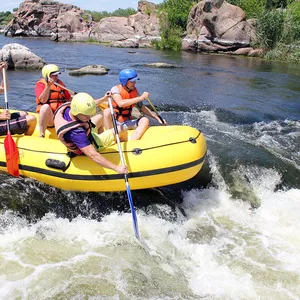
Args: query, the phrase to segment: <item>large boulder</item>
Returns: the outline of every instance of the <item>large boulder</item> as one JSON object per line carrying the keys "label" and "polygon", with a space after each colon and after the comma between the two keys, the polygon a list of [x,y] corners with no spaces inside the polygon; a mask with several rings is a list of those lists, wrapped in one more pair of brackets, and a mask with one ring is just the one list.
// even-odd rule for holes
{"label": "large boulder", "polygon": [[121,41],[126,40],[132,38],[134,38],[134,31],[133,27],[128,25],[128,18],[124,17],[108,17],[108,18],[101,19],[99,23],[94,26],[91,33],[91,37],[95,39],[96,41],[105,43],[115,41]]}
{"label": "large boulder", "polygon": [[150,47],[152,41],[155,40],[160,39],[160,30],[159,19],[157,15],[156,5],[152,3],[145,1],[139,1],[139,6],[141,2],[143,3],[141,10],[145,9],[145,4],[148,8],[147,13],[140,11],[137,13],[128,17],[109,17],[102,19],[99,23],[94,25],[90,32],[89,37],[98,42],[103,42],[107,43],[112,42],[112,46],[117,47],[129,47],[133,48],[140,47]]}
{"label": "large boulder", "polygon": [[58,41],[62,35],[65,41],[66,31],[69,39],[71,37],[71,33],[83,30],[92,19],[90,15],[86,13],[78,7],[73,5],[60,3],[56,1],[42,0],[37,0],[31,1],[27,0],[20,4],[18,11],[14,12],[14,17],[4,30],[4,34],[8,36],[25,36],[51,37],[55,34]]}
{"label": "large boulder", "polygon": [[128,17],[112,17],[104,18],[98,23],[92,21],[92,17],[83,10],[76,6],[69,4],[64,4],[56,1],[44,0],[25,0],[20,6],[18,10],[14,13],[14,17],[4,30],[4,34],[8,36],[20,36],[27,37],[31,36],[38,37],[48,37],[55,41],[85,41],[94,40],[98,42],[109,43],[113,46],[120,47],[149,47],[152,40],[160,39],[159,28],[159,20],[157,16],[157,6],[153,3],[146,1],[138,1],[138,13]]}
{"label": "large boulder", "polygon": [[30,49],[22,45],[15,43],[11,43],[13,44],[6,44],[0,51],[0,60],[8,62],[8,65],[9,69],[17,69],[19,70],[23,69],[28,70],[33,70],[40,69],[45,65],[45,61],[32,52]]}
{"label": "large boulder", "polygon": [[245,12],[239,7],[230,4],[223,0],[201,0],[198,4],[193,7],[189,15],[187,27],[187,37],[183,41],[182,47],[184,50],[205,51],[232,51],[242,47],[248,47],[255,36],[252,23],[247,21],[245,17]]}

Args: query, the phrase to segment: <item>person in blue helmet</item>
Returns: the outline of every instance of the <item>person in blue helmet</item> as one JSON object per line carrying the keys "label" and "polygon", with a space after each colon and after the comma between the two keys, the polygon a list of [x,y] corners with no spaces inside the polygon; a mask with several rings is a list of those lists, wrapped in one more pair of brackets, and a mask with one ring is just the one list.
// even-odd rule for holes
{"label": "person in blue helmet", "polygon": [[[138,119],[132,119],[132,108],[136,105],[139,110],[146,115],[151,117],[155,119],[161,124],[161,121],[155,112],[151,111],[149,108],[144,105],[142,101],[147,99],[151,95],[147,92],[143,92],[140,96],[135,86],[137,81],[139,78],[136,71],[132,69],[125,69],[119,72],[119,78],[120,84],[115,86],[111,89],[112,101],[114,112],[114,116],[117,123],[121,128],[125,129],[135,129],[131,137],[131,140],[137,140],[141,138],[147,129],[149,125],[149,119],[144,116]],[[107,130],[113,127],[111,116],[109,108],[104,110],[104,124]],[[166,124],[165,119],[163,124]]]}

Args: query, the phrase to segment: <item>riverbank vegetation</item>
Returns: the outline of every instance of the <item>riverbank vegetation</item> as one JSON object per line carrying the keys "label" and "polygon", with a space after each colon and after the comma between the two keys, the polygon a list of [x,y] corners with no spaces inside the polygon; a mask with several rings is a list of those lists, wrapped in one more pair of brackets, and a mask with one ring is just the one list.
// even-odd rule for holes
{"label": "riverbank vegetation", "polygon": [[12,13],[9,11],[5,11],[7,12],[0,12],[0,26],[3,26],[9,23],[13,17]]}
{"label": "riverbank vegetation", "polygon": [[[257,39],[250,45],[256,48],[263,48],[265,51],[265,59],[286,60],[300,63],[300,0],[227,0],[228,3],[241,7],[245,11],[247,19],[256,19]],[[179,51],[181,50],[182,39],[185,34],[190,9],[199,2],[195,0],[164,0],[158,7],[158,14],[160,19],[161,35],[161,40],[153,42],[156,49],[165,49]],[[128,8],[126,9],[119,9],[111,13],[105,11],[99,12],[86,10],[86,13],[92,16],[93,21],[98,22],[103,18],[112,16],[125,17],[136,13],[136,9]],[[0,12],[0,25],[6,25],[13,17],[12,13],[8,12]]]}
{"label": "riverbank vegetation", "polygon": [[114,11],[115,12],[110,13],[106,11],[102,11],[100,12],[85,10],[85,12],[91,15],[93,20],[93,21],[98,22],[102,19],[106,17],[110,17],[114,16],[119,17],[127,17],[136,13],[136,12],[137,11],[132,8],[122,9],[120,8]]}
{"label": "riverbank vegetation", "polygon": [[252,18],[256,18],[257,39],[252,46],[257,48],[257,46],[266,50],[265,58],[275,60],[285,60],[300,63],[300,2],[296,0],[228,0],[229,3],[239,6],[245,11],[247,19]]}
{"label": "riverbank vegetation", "polygon": [[[256,19],[257,39],[251,46],[255,48],[263,48],[265,51],[265,58],[269,59],[286,60],[300,63],[300,2],[296,0],[227,0],[228,3],[241,7],[245,11],[247,19]],[[193,0],[184,0],[180,1],[174,0],[165,0],[159,7],[159,11],[161,27],[161,41],[156,41],[154,46],[159,49],[181,50],[181,40],[186,28],[189,13],[191,9],[197,2]]]}
{"label": "riverbank vegetation", "polygon": [[186,29],[189,13],[192,7],[198,3],[194,0],[180,0],[182,1],[174,0],[164,0],[164,2],[158,5],[159,14],[160,22],[160,27],[161,41],[154,41],[153,44],[156,49],[165,49],[177,51],[181,50],[182,38]]}

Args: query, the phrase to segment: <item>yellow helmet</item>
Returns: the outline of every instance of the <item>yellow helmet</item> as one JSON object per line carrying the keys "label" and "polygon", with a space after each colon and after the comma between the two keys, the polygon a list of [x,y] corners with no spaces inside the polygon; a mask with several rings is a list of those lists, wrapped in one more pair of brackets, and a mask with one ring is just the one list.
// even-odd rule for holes
{"label": "yellow helmet", "polygon": [[53,75],[57,75],[61,73],[60,72],[58,66],[54,64],[47,64],[49,65],[45,65],[42,69],[42,76],[46,79],[53,73],[57,73]]}
{"label": "yellow helmet", "polygon": [[79,114],[81,114],[91,116],[95,114],[96,112],[96,104],[94,100],[89,94],[85,93],[77,93],[73,98],[71,102],[71,111],[72,115],[76,116]]}

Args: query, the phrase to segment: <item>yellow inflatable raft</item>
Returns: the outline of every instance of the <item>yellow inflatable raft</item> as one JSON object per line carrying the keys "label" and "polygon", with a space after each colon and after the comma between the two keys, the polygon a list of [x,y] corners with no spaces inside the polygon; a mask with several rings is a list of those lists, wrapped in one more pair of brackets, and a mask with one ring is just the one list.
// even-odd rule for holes
{"label": "yellow inflatable raft", "polygon": [[[206,152],[206,144],[203,134],[196,129],[188,126],[151,126],[145,133],[141,140],[124,142],[121,143],[126,163],[129,169],[129,182],[132,190],[158,187],[186,181],[196,175],[200,170],[203,164]],[[38,127],[32,136],[14,135],[13,138],[18,148],[20,176],[31,178],[55,187],[66,190],[79,191],[109,192],[126,190],[124,176],[109,169],[102,168],[84,155],[71,158],[67,155],[66,147],[58,140],[54,130],[47,131],[46,138],[39,138]],[[116,164],[121,164],[117,144],[105,149],[101,154]],[[5,136],[0,136],[0,170],[7,173],[4,145]]]}

